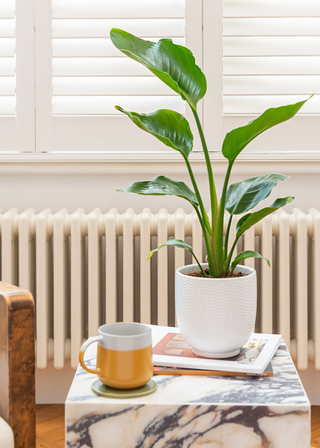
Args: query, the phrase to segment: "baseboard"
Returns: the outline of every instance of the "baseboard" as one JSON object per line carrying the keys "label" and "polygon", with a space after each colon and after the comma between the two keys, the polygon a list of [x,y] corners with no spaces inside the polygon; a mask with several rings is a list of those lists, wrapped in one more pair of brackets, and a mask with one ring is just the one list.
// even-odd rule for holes
{"label": "baseboard", "polygon": [[310,401],[312,405],[320,405],[320,372],[315,369],[314,364],[309,362],[307,371],[302,372],[298,371],[299,374],[304,387]]}
{"label": "baseboard", "polygon": [[36,404],[55,404],[64,403],[76,371],[71,368],[70,362],[65,362],[65,367],[61,370],[56,370],[53,365],[53,362],[50,362],[45,370],[36,369]]}

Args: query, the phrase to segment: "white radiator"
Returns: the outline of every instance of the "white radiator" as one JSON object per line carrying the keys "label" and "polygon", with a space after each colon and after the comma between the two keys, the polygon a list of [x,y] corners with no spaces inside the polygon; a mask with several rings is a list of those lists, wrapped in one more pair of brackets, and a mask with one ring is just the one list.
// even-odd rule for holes
{"label": "white radiator", "polygon": [[[0,215],[1,229],[1,280],[28,289],[33,293],[36,304],[37,367],[45,370],[48,360],[53,359],[55,368],[62,369],[66,360],[70,359],[73,369],[78,366],[78,352],[83,339],[95,334],[102,323],[119,320],[168,325],[175,325],[174,304],[174,270],[184,264],[192,262],[191,256],[179,248],[164,248],[150,260],[146,260],[149,251],[164,242],[171,236],[190,241],[197,257],[204,260],[205,256],[201,230],[195,214],[187,214],[180,208],[173,215],[162,209],[155,215],[146,209],[138,215],[131,209],[120,215],[115,208],[104,214],[97,208],[87,215],[81,208],[70,215],[65,208],[54,214],[48,209],[38,214],[30,209],[21,214],[14,209]],[[306,370],[309,360],[314,362],[316,369],[320,371],[320,212],[312,208],[307,215],[296,208],[291,215],[282,210],[268,217],[247,232],[239,243],[238,250],[257,249],[272,262],[272,269],[263,261],[251,259],[245,262],[258,270],[258,308],[256,331],[281,333],[289,347],[299,369]],[[230,239],[234,236],[236,220],[233,221]]]}

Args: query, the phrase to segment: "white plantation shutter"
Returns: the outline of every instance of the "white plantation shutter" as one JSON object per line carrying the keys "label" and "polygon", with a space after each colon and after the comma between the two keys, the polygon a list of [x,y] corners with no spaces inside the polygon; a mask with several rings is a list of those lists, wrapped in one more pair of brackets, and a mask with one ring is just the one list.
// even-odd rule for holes
{"label": "white plantation shutter", "polygon": [[[184,0],[150,1],[131,2],[133,0],[93,1],[89,0],[80,2],[76,1],[53,0],[53,115],[70,115],[103,114],[112,115],[119,113],[114,108],[115,104],[122,103],[123,107],[142,112],[149,112],[157,108],[169,106],[183,112],[184,106],[178,97],[142,66],[126,57],[115,48],[109,37],[111,27],[121,28],[145,38],[171,37],[184,45]],[[137,9],[140,13],[137,18]]]}
{"label": "white plantation shutter", "polygon": [[[114,47],[109,37],[111,27],[120,28],[144,38],[154,41],[164,37],[172,38],[174,42],[184,45],[186,37],[185,24],[185,0],[36,0],[36,20],[40,27],[36,40],[36,47],[38,52],[37,71],[41,83],[37,88],[37,151],[153,151],[162,148],[161,144],[144,135],[125,117],[113,107],[118,104],[125,109],[147,113],[160,108],[172,109],[185,114],[185,102],[144,67],[124,55]],[[196,18],[195,27],[201,29]]]}
{"label": "white plantation shutter", "polygon": [[[234,128],[244,125],[268,108],[297,102],[307,98],[314,92],[315,95],[301,110],[297,117],[267,132],[249,145],[244,152],[271,153],[319,151],[316,141],[316,131],[318,127],[320,108],[320,2],[316,0],[225,0],[213,3],[208,0],[204,0],[204,69],[206,74],[211,70],[214,87],[209,87],[204,110],[205,127],[209,134],[210,146],[219,151],[225,134]],[[205,42],[211,42],[211,49]]]}
{"label": "white plantation shutter", "polygon": [[320,114],[320,2],[316,0],[295,1],[291,0],[225,0],[223,12],[223,114],[254,114],[263,112],[266,108],[299,101],[314,93],[315,97],[299,112],[303,114]]}
{"label": "white plantation shutter", "polygon": [[34,37],[33,0],[0,0],[0,7],[0,152],[14,151],[25,152],[34,151],[34,70]]}

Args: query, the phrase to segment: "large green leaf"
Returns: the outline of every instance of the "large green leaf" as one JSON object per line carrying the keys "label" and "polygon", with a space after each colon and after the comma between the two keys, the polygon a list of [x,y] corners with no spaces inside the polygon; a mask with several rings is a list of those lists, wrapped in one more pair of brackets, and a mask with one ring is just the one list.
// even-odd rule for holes
{"label": "large green leaf", "polygon": [[123,192],[127,192],[144,195],[166,195],[177,196],[187,200],[195,207],[198,207],[199,203],[195,194],[184,182],[180,181],[175,181],[167,177],[163,176],[158,176],[151,180],[147,181],[136,182],[132,184],[127,188],[116,190]]}
{"label": "large green leaf", "polygon": [[263,175],[258,177],[246,179],[246,180],[230,185],[227,191],[225,209],[232,215],[244,213],[256,206],[261,201],[268,197],[273,189],[279,181],[282,181],[288,178],[288,176],[273,173],[271,174]]}
{"label": "large green leaf", "polygon": [[165,242],[165,243],[161,245],[157,248],[151,251],[150,252],[147,258],[147,259],[151,258],[154,253],[158,251],[165,246],[174,246],[182,249],[189,250],[195,259],[202,273],[203,277],[207,277],[203,269],[193,251],[193,247],[189,245],[183,241],[178,239],[172,239]]}
{"label": "large green leaf", "polygon": [[236,229],[236,240],[247,230],[268,215],[272,213],[278,209],[291,202],[295,197],[289,196],[285,198],[279,198],[270,206],[253,213],[250,213],[242,217],[237,224]]}
{"label": "large green leaf", "polygon": [[139,114],[135,112],[130,112],[126,111],[117,105],[116,109],[125,114],[131,119],[133,123],[143,130],[154,136],[166,145],[178,151],[187,157],[188,157],[193,147],[193,136],[188,121],[183,115],[171,110],[163,109],[147,114]]}
{"label": "large green leaf", "polygon": [[156,43],[141,39],[125,31],[119,29],[113,28],[110,34],[111,39],[114,45],[123,53],[146,67],[185,100],[189,103],[191,107],[195,110],[198,102],[205,94],[206,90],[206,78],[200,68],[196,65],[194,56],[190,50],[183,46],[174,44],[171,39],[161,39]]}
{"label": "large green leaf", "polygon": [[261,258],[265,260],[270,268],[270,261],[266,258],[260,255],[258,252],[254,251],[247,250],[247,251],[240,252],[235,258],[231,265],[231,271],[233,272],[236,266],[242,261],[248,258]]}
{"label": "large green leaf", "polygon": [[223,155],[231,162],[233,162],[240,152],[255,138],[263,132],[274,126],[286,121],[293,117],[297,113],[307,100],[290,105],[283,106],[276,108],[271,108],[265,111],[262,115],[250,122],[246,125],[233,130],[226,135],[223,143],[222,150]]}

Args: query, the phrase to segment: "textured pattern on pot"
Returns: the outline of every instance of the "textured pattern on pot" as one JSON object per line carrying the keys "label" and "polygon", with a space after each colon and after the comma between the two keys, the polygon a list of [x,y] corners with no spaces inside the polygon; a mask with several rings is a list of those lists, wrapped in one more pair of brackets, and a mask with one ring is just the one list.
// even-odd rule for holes
{"label": "textured pattern on pot", "polygon": [[[180,267],[176,272],[175,293],[177,320],[179,328],[184,339],[192,348],[196,355],[213,358],[221,358],[233,356],[239,353],[240,348],[247,342],[253,332],[256,315],[256,273],[254,269],[244,266],[237,265],[235,272],[244,272],[247,276],[232,278],[206,278],[189,276],[184,274],[200,271],[197,264]],[[201,265],[206,268],[206,264]]]}

